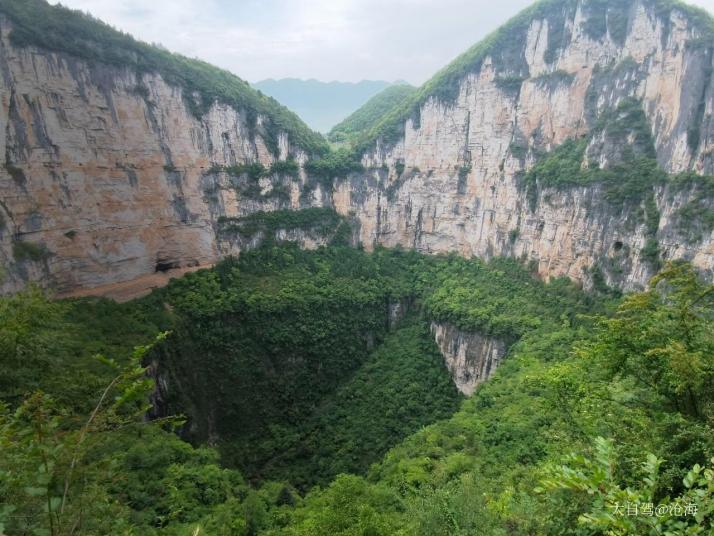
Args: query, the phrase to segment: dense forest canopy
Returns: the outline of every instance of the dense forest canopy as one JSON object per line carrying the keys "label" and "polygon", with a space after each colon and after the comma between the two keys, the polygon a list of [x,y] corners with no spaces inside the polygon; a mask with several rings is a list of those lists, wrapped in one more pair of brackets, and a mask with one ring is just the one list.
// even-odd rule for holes
{"label": "dense forest canopy", "polygon": [[[714,386],[714,291],[687,264],[667,265],[646,291],[614,299],[612,294],[585,293],[564,279],[544,284],[515,261],[430,257],[407,251],[379,249],[370,254],[341,245],[306,252],[291,244],[269,243],[241,257],[178,280],[142,299],[120,305],[105,299],[55,301],[34,288],[0,301],[1,326],[0,525],[6,534],[263,534],[279,535],[427,534],[696,534],[711,531]],[[427,326],[434,320],[509,341],[509,355],[493,377],[466,400],[456,392]],[[666,516],[617,516],[612,508],[626,503],[661,506]],[[157,399],[154,381],[158,374],[169,385],[170,400]],[[389,303],[404,303],[408,314],[389,322]],[[152,401],[155,422],[142,418]]]}

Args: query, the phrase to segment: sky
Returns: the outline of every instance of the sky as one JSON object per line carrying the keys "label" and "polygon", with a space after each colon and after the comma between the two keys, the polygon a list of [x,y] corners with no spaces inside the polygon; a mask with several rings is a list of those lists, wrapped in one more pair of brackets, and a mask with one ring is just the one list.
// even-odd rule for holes
{"label": "sky", "polygon": [[[532,2],[529,0],[61,0],[62,5],[88,12],[117,28],[145,41],[159,43],[172,51],[199,58],[226,69],[251,82],[269,78],[313,78],[324,81],[404,80],[418,86],[461,53]],[[689,2],[705,8],[714,14],[714,0],[697,0]]]}

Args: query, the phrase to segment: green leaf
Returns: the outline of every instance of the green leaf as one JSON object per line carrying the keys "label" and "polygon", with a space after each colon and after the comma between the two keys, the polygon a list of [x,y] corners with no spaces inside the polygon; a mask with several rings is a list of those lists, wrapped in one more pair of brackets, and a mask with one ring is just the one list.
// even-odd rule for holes
{"label": "green leaf", "polygon": [[44,503],[43,508],[46,513],[48,509],[53,512],[57,511],[61,505],[62,501],[62,497],[52,497],[49,502],[49,505],[48,503]]}
{"label": "green leaf", "polygon": [[47,490],[46,488],[28,486],[23,488],[23,490],[27,495],[34,496],[42,496],[46,494]]}

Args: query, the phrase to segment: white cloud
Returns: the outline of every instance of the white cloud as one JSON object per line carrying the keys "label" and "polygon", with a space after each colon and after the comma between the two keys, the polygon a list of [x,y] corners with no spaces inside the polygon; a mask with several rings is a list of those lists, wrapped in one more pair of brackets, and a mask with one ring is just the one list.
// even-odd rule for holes
{"label": "white cloud", "polygon": [[[150,0],[62,0],[63,5],[89,12],[105,21],[146,41],[160,43],[172,50],[219,65],[250,81],[266,78],[315,78],[323,80],[402,79],[418,84],[424,81],[460,53],[528,5],[530,0],[363,0]],[[696,4],[714,11],[714,0],[695,0]]]}

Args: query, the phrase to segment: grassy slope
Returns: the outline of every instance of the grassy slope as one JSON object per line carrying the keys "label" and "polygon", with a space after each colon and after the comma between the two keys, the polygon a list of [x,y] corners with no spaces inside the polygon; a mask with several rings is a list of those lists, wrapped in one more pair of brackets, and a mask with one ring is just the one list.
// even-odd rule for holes
{"label": "grassy slope", "polygon": [[331,129],[328,135],[328,139],[333,142],[352,141],[361,133],[369,130],[382,119],[383,115],[412,95],[416,89],[412,86],[405,84],[389,86],[373,97],[357,110]]}
{"label": "grassy slope", "polygon": [[[13,25],[11,40],[20,47],[30,45],[70,54],[81,59],[134,70],[139,74],[151,72],[160,74],[167,83],[183,88],[187,103],[195,115],[200,116],[215,100],[247,112],[250,125],[254,127],[257,114],[268,118],[261,132],[272,151],[277,154],[277,137],[280,131],[287,131],[292,142],[310,154],[323,154],[328,148],[321,135],[312,131],[292,112],[272,98],[268,97],[253,89],[247,82],[232,74],[202,61],[185,57],[137,40],[85,14],[59,6],[52,6],[43,0],[0,0],[0,12],[9,18]],[[196,100],[187,96],[195,92],[200,97]]]}

